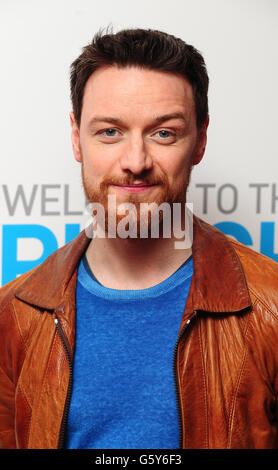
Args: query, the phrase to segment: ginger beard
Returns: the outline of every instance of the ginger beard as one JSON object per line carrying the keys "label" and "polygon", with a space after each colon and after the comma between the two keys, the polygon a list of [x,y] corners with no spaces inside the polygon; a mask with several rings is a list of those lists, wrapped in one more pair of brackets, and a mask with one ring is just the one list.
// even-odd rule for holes
{"label": "ginger beard", "polygon": [[[158,207],[165,202],[170,205],[171,213],[171,222],[173,219],[173,203],[180,203],[182,207],[181,214],[183,214],[186,201],[186,194],[190,179],[191,172],[193,164],[188,166],[183,184],[171,188],[166,174],[161,173],[158,177],[150,174],[146,176],[134,176],[132,173],[124,177],[110,177],[104,178],[98,186],[94,187],[90,181],[84,167],[84,163],[82,159],[81,170],[83,187],[85,195],[89,203],[98,203],[103,206],[105,214],[105,226],[101,227],[107,237],[108,231],[108,195],[113,194],[109,189],[115,185],[129,185],[139,180],[147,184],[154,184],[158,185],[154,191],[155,195],[144,195],[141,193],[125,194],[125,197],[120,201],[116,198],[116,213],[111,213],[111,207],[109,207],[109,213],[116,221],[116,227],[118,227],[120,222],[129,214],[129,221],[126,225],[128,230],[129,223],[134,224],[137,237],[132,239],[140,238],[142,226],[146,227],[144,231],[147,231],[147,238],[151,237],[151,220]],[[136,211],[130,211],[127,204],[127,209],[125,214],[118,214],[118,206],[126,203],[132,203]],[[161,209],[158,214],[159,232],[159,237],[162,236],[164,212]],[[155,202],[155,206],[150,206],[147,210],[142,211],[141,203],[146,203],[149,205]],[[95,221],[101,225],[100,221],[96,218]],[[118,238],[118,229],[116,232]],[[131,239],[133,237],[126,237]]]}

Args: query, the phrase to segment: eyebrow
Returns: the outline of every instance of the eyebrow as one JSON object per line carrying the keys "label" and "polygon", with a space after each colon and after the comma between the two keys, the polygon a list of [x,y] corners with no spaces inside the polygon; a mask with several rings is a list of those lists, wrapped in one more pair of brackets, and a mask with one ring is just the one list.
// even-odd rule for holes
{"label": "eyebrow", "polygon": [[[161,124],[163,122],[173,119],[180,119],[186,122],[186,118],[184,114],[179,112],[175,113],[167,114],[159,116],[158,116],[154,118],[154,122],[157,124]],[[124,124],[122,120],[118,118],[107,116],[94,116],[89,122],[89,126],[90,126],[95,123],[100,122],[108,122],[114,124],[122,125]]]}

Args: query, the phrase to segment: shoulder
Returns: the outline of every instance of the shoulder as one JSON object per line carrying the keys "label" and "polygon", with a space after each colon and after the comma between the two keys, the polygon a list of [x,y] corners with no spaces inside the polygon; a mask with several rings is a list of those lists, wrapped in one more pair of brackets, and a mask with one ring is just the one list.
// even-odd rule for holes
{"label": "shoulder", "polygon": [[3,308],[11,303],[14,299],[16,290],[20,288],[23,283],[30,277],[37,268],[35,268],[21,275],[17,278],[11,281],[0,288],[0,317],[3,312]]}
{"label": "shoulder", "polygon": [[30,271],[23,274],[0,289],[0,311],[13,301],[21,304],[25,303],[26,307],[34,306],[44,309],[53,309],[62,297],[83,253],[88,245],[89,241],[84,231],[70,242],[54,252],[42,263]]}
{"label": "shoulder", "polygon": [[241,263],[247,284],[249,290],[254,302],[259,302],[262,304],[274,314],[278,317],[278,263],[258,252],[228,237],[229,241],[233,247]]}

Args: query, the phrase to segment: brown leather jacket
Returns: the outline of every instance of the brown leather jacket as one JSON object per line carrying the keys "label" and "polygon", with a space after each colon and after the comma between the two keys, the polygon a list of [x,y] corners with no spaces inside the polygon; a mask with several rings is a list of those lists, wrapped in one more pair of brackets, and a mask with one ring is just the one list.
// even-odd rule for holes
{"label": "brown leather jacket", "polygon": [[[175,374],[180,425],[180,445],[184,448],[278,448],[277,411],[278,373],[278,267],[277,263],[234,241],[230,240],[215,228],[194,217],[194,231],[193,252],[194,274],[189,295],[184,312],[175,351]],[[27,448],[52,449],[62,446],[71,391],[72,358],[74,349],[75,313],[75,292],[77,265],[90,240],[83,231],[78,237],[49,257],[43,264],[1,288],[0,305],[0,442],[2,448]]]}

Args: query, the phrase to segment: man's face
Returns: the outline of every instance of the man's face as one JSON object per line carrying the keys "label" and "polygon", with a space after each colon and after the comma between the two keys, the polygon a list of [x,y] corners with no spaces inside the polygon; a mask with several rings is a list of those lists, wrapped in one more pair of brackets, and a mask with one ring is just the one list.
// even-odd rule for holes
{"label": "man's face", "polygon": [[174,74],[131,67],[121,68],[110,66],[99,69],[91,75],[86,84],[84,92],[80,128],[77,125],[71,112],[72,138],[75,159],[82,163],[82,176],[85,193],[89,202],[101,202],[107,210],[107,195],[116,195],[117,206],[124,202],[131,202],[137,206],[142,202],[169,203],[178,202],[185,203],[187,190],[192,166],[200,161],[205,150],[207,123],[201,130],[197,131],[195,109],[192,88],[187,80]]}

